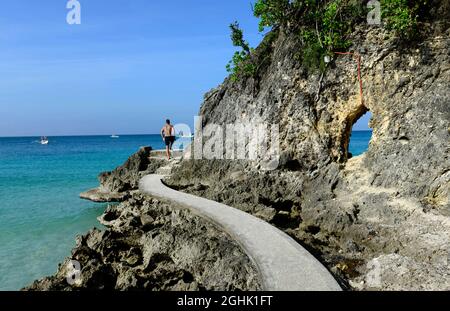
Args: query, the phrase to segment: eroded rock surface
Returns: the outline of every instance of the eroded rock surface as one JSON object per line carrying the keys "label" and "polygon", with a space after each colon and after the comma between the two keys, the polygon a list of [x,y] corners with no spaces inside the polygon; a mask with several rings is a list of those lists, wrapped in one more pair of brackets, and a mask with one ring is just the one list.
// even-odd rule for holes
{"label": "eroded rock surface", "polygon": [[[100,289],[135,290],[261,290],[261,283],[258,271],[250,260],[230,237],[210,223],[197,216],[192,215],[189,211],[134,192],[129,199],[119,205],[110,205],[101,218],[101,222],[108,228],[102,231],[95,229],[77,239],[77,246],[73,249],[71,257],[61,264],[56,275],[35,282],[25,290],[89,290]],[[66,277],[72,274],[69,260],[75,260],[80,263],[81,273],[75,284],[70,286]]]}

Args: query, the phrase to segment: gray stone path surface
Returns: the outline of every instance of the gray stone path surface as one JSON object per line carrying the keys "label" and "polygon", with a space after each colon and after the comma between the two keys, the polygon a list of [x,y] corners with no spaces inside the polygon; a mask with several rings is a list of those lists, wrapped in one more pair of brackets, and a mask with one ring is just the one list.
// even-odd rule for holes
{"label": "gray stone path surface", "polygon": [[204,217],[215,223],[239,243],[250,258],[254,261],[262,276],[264,289],[271,291],[337,291],[342,290],[337,282],[325,267],[298,243],[286,234],[268,223],[249,214],[229,206],[213,201],[177,191],[165,186],[162,182],[163,175],[146,175],[140,182],[140,191],[159,198],[175,202],[180,205],[188,208],[197,215]]}

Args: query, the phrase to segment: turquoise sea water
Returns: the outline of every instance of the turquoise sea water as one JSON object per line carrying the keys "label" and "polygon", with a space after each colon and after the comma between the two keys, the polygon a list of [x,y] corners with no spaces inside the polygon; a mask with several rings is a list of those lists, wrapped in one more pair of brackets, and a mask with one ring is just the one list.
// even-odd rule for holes
{"label": "turquoise sea water", "polygon": [[[61,137],[50,137],[50,145],[40,145],[37,138],[30,137],[20,138],[0,138],[0,290],[17,290],[36,279],[53,274],[57,268],[57,264],[70,254],[70,250],[75,244],[76,235],[84,233],[94,226],[100,226],[96,218],[102,213],[106,205],[93,203],[79,199],[79,193],[98,185],[97,176],[100,172],[113,169],[122,163],[141,146],[150,145],[155,149],[164,148],[160,135],[146,135],[144,136],[122,136],[118,139],[113,139],[107,136]],[[370,138],[370,132],[353,132],[350,150],[354,156],[364,152]]]}
{"label": "turquoise sea water", "polygon": [[372,135],[372,131],[353,131],[351,135],[349,147],[349,151],[353,156],[357,156],[362,154],[363,153],[368,149],[369,143],[370,140]]}
{"label": "turquoise sea water", "polygon": [[163,148],[163,143],[159,135],[147,136],[121,136],[118,140],[106,136],[68,137],[50,137],[50,145],[40,145],[37,138],[30,137],[22,138],[0,138],[0,290],[16,290],[36,279],[55,273],[57,264],[70,254],[70,250],[75,244],[76,235],[82,233],[99,224],[96,218],[103,212],[105,205],[92,203],[78,198],[80,192],[98,186],[97,176],[101,171],[110,170],[121,164],[142,145],[150,145],[154,148]]}

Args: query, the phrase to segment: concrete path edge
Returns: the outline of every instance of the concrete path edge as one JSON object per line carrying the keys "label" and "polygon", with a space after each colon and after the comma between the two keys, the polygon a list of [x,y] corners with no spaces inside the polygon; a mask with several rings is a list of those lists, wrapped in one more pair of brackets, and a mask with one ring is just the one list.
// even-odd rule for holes
{"label": "concrete path edge", "polygon": [[174,190],[164,185],[162,181],[163,176],[154,174],[143,177],[139,184],[140,191],[162,199],[172,201],[182,206],[189,208],[192,212],[213,222],[221,228],[239,243],[248,256],[254,261],[262,276],[264,290],[273,291],[338,291],[342,290],[331,274],[320,262],[298,243],[279,229],[256,217],[235,208],[210,200]]}

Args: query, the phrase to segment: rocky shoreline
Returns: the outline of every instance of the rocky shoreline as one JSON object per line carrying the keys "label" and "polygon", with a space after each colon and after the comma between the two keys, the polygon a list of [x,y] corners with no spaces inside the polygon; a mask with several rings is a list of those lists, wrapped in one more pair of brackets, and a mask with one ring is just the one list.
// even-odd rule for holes
{"label": "rocky shoreline", "polygon": [[[78,237],[76,246],[72,251],[72,255],[63,262],[55,275],[37,281],[23,290],[38,291],[97,290],[174,290],[187,291],[210,290],[232,291],[261,290],[261,279],[255,266],[230,237],[212,224],[181,207],[134,192],[132,192],[127,200],[118,205],[110,205],[99,220],[107,228],[103,230],[93,229],[85,235]],[[70,286],[66,278],[72,275],[72,259],[80,264],[81,272]]]}
{"label": "rocky shoreline", "polygon": [[[141,177],[152,173],[167,162],[157,157],[150,158],[152,147],[142,147],[121,166],[110,172],[104,172],[99,175],[100,186],[79,196],[98,202],[121,202],[120,204],[110,205],[99,218],[100,223],[107,229],[101,230],[94,228],[86,234],[78,237],[71,256],[61,263],[55,275],[38,280],[24,289],[32,291],[51,290],[158,290],[242,290],[261,290],[262,284],[257,268],[236,242],[213,224],[193,214],[188,210],[180,206],[141,194],[137,189]],[[72,260],[79,262],[80,274],[76,283],[69,284],[67,277],[73,274]]]}
{"label": "rocky shoreline", "polygon": [[163,159],[150,159],[151,147],[142,147],[134,154],[130,156],[124,164],[109,172],[103,172],[98,177],[99,183],[99,187],[94,189],[89,190],[80,194],[80,198],[96,202],[121,202],[127,199],[130,191],[137,188],[140,179],[147,174],[155,173],[156,170],[165,163]]}

